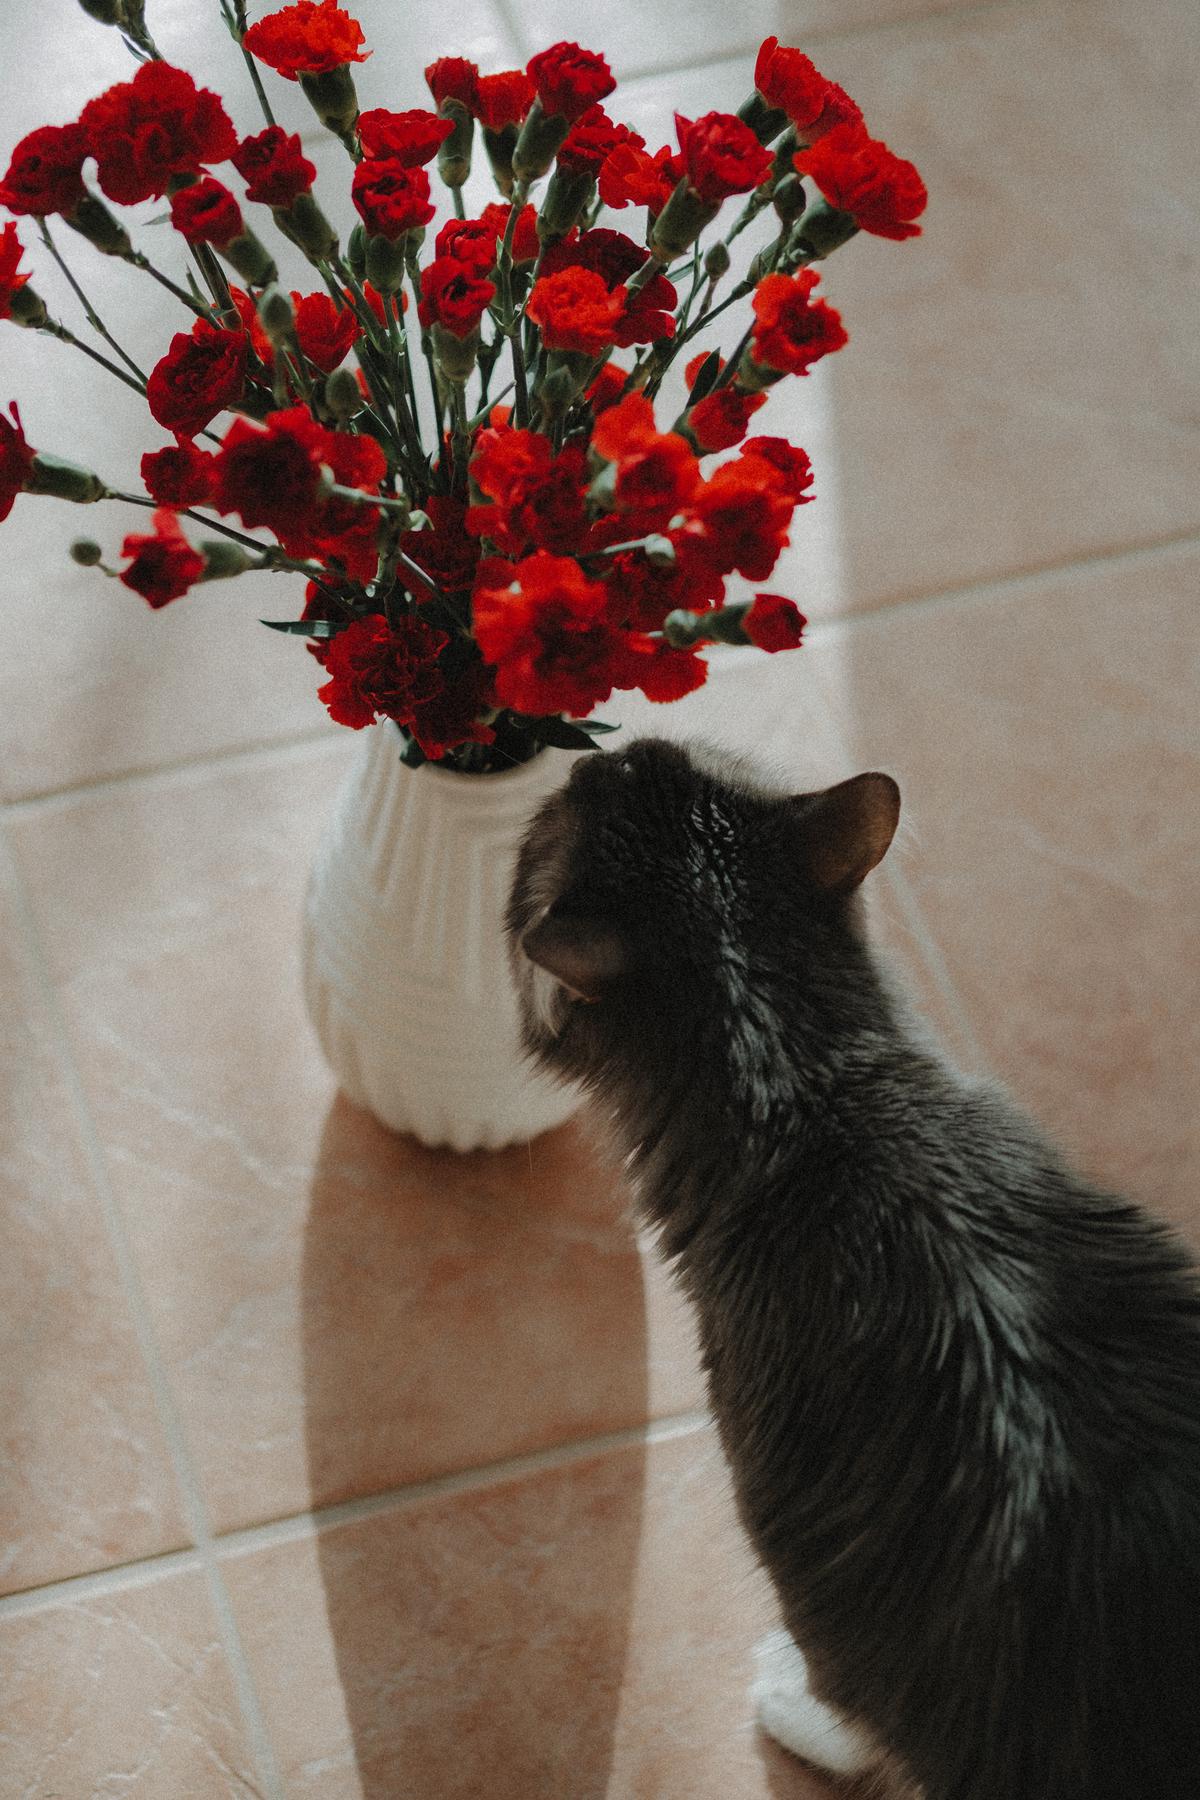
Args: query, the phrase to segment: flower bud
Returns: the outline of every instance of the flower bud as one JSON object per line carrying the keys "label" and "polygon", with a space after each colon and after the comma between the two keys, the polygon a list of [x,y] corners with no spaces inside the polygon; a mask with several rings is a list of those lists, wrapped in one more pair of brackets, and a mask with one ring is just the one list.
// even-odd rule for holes
{"label": "flower bud", "polygon": [[556,167],[548,185],[537,221],[538,238],[543,245],[552,244],[562,239],[580,220],[595,193],[595,179],[589,171],[574,173]]}
{"label": "flower bud", "polygon": [[45,453],[38,453],[34,457],[24,485],[27,492],[55,497],[79,504],[93,503],[104,497],[107,491],[99,476],[93,472]]}
{"label": "flower bud", "polygon": [[355,373],[348,367],[343,366],[336,369],[326,378],[324,386],[324,400],[329,411],[339,422],[347,422],[356,416],[363,406],[363,398]]}
{"label": "flower bud", "polygon": [[551,166],[558,150],[570,131],[570,123],[560,115],[548,115],[543,111],[540,99],[535,98],[521,128],[513,153],[512,164],[514,176],[527,183],[547,173]]}
{"label": "flower bud", "polygon": [[278,279],[278,272],[275,262],[266,248],[253,232],[246,230],[224,245],[215,246],[219,255],[252,287],[265,287]]}
{"label": "flower bud", "polygon": [[347,257],[350,269],[357,280],[362,281],[366,274],[366,252],[367,236],[364,225],[360,223],[353,227],[347,245]]}
{"label": "flower bud", "polygon": [[448,382],[457,386],[464,385],[475,368],[481,333],[477,329],[462,338],[445,328],[438,320],[431,327],[430,340],[435,363],[439,374]]}
{"label": "flower bud", "polygon": [[738,110],[738,117],[751,129],[762,144],[768,144],[788,124],[788,115],[782,110],[771,107],[756,89]]}
{"label": "flower bud", "polygon": [[349,136],[358,118],[359,106],[352,74],[349,65],[342,65],[328,72],[301,74],[298,82],[322,124],[339,136],[345,138]]}
{"label": "flower bud", "polygon": [[92,539],[81,538],[73,541],[69,548],[69,554],[76,563],[85,567],[94,567],[101,561],[102,547]]}
{"label": "flower bud", "polygon": [[711,245],[706,254],[704,263],[705,273],[710,281],[717,282],[729,271],[731,264],[730,253],[724,243],[717,241]]}
{"label": "flower bud", "polygon": [[439,107],[439,115],[454,122],[454,130],[439,148],[437,161],[439,174],[444,183],[452,189],[462,187],[470,175],[474,119],[462,102],[449,96],[444,99]]}
{"label": "flower bud", "polygon": [[258,306],[258,317],[267,336],[275,346],[291,341],[295,334],[295,324],[292,303],[288,294],[276,284],[268,287],[261,297]]}
{"label": "flower bud", "polygon": [[89,193],[76,206],[72,211],[63,215],[66,224],[81,234],[104,254],[126,257],[133,248],[128,235],[121,223],[97,197]]}
{"label": "flower bud", "polygon": [[516,124],[510,124],[497,131],[484,127],[482,133],[486,154],[499,190],[506,199],[511,198],[514,184],[513,158],[520,130]]}
{"label": "flower bud", "polygon": [[395,241],[379,235],[368,236],[366,240],[365,274],[380,294],[393,294],[401,290],[405,271],[405,242],[403,233]]}
{"label": "flower bud", "polygon": [[832,207],[822,198],[814,202],[803,215],[794,229],[787,247],[789,258],[794,254],[812,259],[823,259],[855,235],[860,228],[852,215]]}
{"label": "flower bud", "polygon": [[685,178],[680,181],[655,221],[650,240],[650,249],[665,263],[688,250],[720,210],[719,204],[705,202]]}
{"label": "flower bud", "polygon": [[732,603],[715,611],[699,614],[680,608],[669,613],[664,623],[663,634],[667,642],[677,648],[689,648],[705,642],[717,642],[734,645],[745,645],[752,642],[742,623],[753,604],[752,600]]}
{"label": "flower bud", "polygon": [[648,536],[644,542],[643,551],[647,561],[652,567],[660,569],[671,569],[676,566],[677,556],[674,544],[668,536],[656,533]]}
{"label": "flower bud", "polygon": [[80,7],[92,18],[105,25],[122,25],[125,21],[122,0],[78,0]]}
{"label": "flower bud", "polygon": [[15,323],[28,328],[39,328],[48,321],[48,313],[44,301],[36,291],[27,284],[11,292],[9,299],[9,315]]}
{"label": "flower bud", "polygon": [[288,208],[273,209],[273,217],[280,230],[309,257],[317,262],[327,260],[336,253],[338,242],[337,234],[324,215],[310,191],[298,195]]}
{"label": "flower bud", "polygon": [[807,204],[807,197],[801,178],[794,171],[784,176],[776,185],[772,195],[772,203],[777,215],[784,226],[790,225],[803,214]]}
{"label": "flower bud", "polygon": [[251,559],[243,547],[229,538],[199,540],[198,549],[206,564],[200,580],[220,579],[240,575],[252,566]]}

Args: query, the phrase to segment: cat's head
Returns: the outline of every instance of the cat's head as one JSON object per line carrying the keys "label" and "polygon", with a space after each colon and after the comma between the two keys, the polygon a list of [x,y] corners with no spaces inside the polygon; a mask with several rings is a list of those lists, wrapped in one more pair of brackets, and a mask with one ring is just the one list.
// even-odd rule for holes
{"label": "cat's head", "polygon": [[839,983],[861,971],[863,951],[855,893],[892,841],[899,817],[899,789],[889,776],[872,772],[812,794],[775,791],[732,758],[645,738],[624,751],[586,754],[533,819],[520,851],[508,911],[510,951],[527,1047],[550,1068],[585,1079],[644,1066],[644,1053],[681,1056],[730,1017],[760,1010],[782,995],[800,1007],[836,1003]]}

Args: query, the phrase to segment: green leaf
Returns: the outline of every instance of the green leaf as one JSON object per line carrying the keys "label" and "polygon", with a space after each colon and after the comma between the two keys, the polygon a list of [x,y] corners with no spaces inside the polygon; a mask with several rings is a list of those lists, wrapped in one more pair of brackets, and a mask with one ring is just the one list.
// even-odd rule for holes
{"label": "green leaf", "polygon": [[720,373],[721,359],[718,351],[713,349],[705,359],[689,392],[688,399],[689,407],[694,406],[711,391]]}
{"label": "green leaf", "polygon": [[529,734],[537,741],[548,746],[569,749],[590,749],[595,747],[586,722],[569,720],[555,716],[531,720],[528,726]]}
{"label": "green leaf", "polygon": [[283,633],[304,636],[315,639],[326,640],[333,638],[342,628],[341,622],[314,619],[310,620],[279,621],[259,620],[263,625]]}

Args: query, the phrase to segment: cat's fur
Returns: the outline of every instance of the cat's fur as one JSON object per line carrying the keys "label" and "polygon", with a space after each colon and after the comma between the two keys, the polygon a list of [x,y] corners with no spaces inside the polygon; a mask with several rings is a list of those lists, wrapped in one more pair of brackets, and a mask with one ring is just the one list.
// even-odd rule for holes
{"label": "cat's fur", "polygon": [[[1200,1795],[1200,1282],[1180,1242],[1140,1210],[1081,1181],[1002,1095],[957,1076],[909,1023],[866,945],[857,886],[888,848],[899,812],[894,782],[871,774],[820,794],[787,798],[662,742],[642,741],[625,753],[586,755],[532,823],[519,860],[508,923],[528,1048],[545,1067],[585,1083],[612,1118],[644,1212],[696,1309],[710,1395],[745,1527],[775,1586],[790,1638],[762,1647],[760,1719],[791,1748],[844,1770],[878,1762],[929,1800],[1197,1800]],[[843,1727],[823,1759],[820,1731]]]}

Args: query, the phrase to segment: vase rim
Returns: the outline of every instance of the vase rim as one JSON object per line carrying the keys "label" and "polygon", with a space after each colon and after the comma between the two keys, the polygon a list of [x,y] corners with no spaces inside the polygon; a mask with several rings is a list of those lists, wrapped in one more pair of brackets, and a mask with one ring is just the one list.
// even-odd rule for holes
{"label": "vase rim", "polygon": [[[572,749],[564,750],[556,746],[545,746],[532,757],[507,769],[472,772],[442,768],[434,761],[427,761],[411,772],[444,782],[457,784],[486,782],[488,786],[515,783],[515,778],[534,770],[541,774],[548,765],[547,759],[557,748],[559,755],[569,758],[586,752]],[[379,726],[390,725],[398,738],[400,729],[391,719],[378,721]],[[563,763],[564,775],[566,767]]]}

